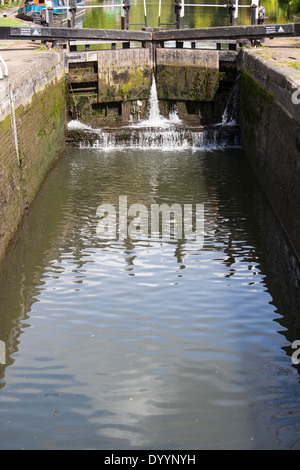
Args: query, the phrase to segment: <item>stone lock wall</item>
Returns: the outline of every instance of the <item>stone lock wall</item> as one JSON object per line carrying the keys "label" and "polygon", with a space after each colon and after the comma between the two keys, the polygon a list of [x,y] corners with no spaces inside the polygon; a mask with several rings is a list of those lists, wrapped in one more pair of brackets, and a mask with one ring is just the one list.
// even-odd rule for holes
{"label": "stone lock wall", "polygon": [[152,81],[152,73],[150,49],[120,49],[113,52],[109,51],[102,51],[98,53],[98,72],[99,102],[108,102],[142,100],[148,99]]}
{"label": "stone lock wall", "polygon": [[93,124],[106,123],[110,124],[122,120],[128,120],[133,110],[134,105],[137,100],[143,100],[143,105],[141,111],[141,116],[145,116],[147,111],[146,101],[148,100],[152,81],[153,68],[150,49],[146,48],[131,49],[103,50],[96,52],[82,52],[78,54],[72,54],[69,59],[68,72],[68,85],[69,89],[68,108],[72,119],[79,119],[86,123]]}
{"label": "stone lock wall", "polygon": [[219,87],[219,55],[217,51],[178,49],[157,49],[156,54],[156,70],[158,98],[162,100],[199,101],[212,101]]}
{"label": "stone lock wall", "polygon": [[9,245],[21,222],[25,211],[31,204],[50,169],[62,154],[65,144],[66,109],[64,67],[62,57],[58,54],[48,54],[35,60],[31,67],[22,71],[11,79],[4,80],[0,85],[1,106],[0,111],[0,260],[2,259]]}
{"label": "stone lock wall", "polygon": [[300,104],[294,103],[291,96],[295,90],[294,83],[299,73],[296,69],[277,67],[253,51],[244,51],[243,56],[241,74],[240,119],[243,148],[273,208],[280,220],[299,258],[300,258],[300,163]]}
{"label": "stone lock wall", "polygon": [[[104,50],[93,52],[69,53],[68,61],[69,110],[72,119],[79,119],[87,124],[94,125],[111,124],[115,122],[128,121],[129,117],[145,119],[148,115],[148,102],[153,76],[155,76],[160,109],[162,115],[168,115],[173,108],[175,103],[180,117],[188,121],[194,120],[199,124],[205,124],[209,122],[218,122],[222,115],[231,88],[237,73],[235,60],[231,61],[222,61],[221,51],[213,50],[195,50],[168,48],[155,48],[151,46],[143,48]],[[140,100],[140,107],[136,107],[136,102]],[[140,114],[135,116],[136,109]]]}

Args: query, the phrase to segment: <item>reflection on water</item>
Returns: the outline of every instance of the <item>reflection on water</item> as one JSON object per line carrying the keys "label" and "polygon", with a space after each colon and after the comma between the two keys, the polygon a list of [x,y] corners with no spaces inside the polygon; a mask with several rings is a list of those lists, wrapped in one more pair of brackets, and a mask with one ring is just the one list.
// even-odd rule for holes
{"label": "reflection on water", "polygon": [[[3,266],[0,285],[0,339],[7,345],[7,365],[1,366],[0,423],[0,448],[71,449],[222,449],[299,448],[300,389],[298,372],[291,360],[291,342],[299,338],[299,269],[280,228],[240,151],[214,152],[186,150],[175,152],[125,150],[123,151],[73,150],[68,151],[51,173],[38,196]],[[204,204],[205,234],[203,246],[183,239],[104,240],[97,237],[97,206],[106,203],[118,205],[119,195],[127,195],[128,204]]]}
{"label": "reflection on water", "polygon": [[[219,8],[213,7],[185,6],[185,16],[184,23],[185,27],[196,28],[215,26],[229,26],[229,17],[227,7],[221,6]],[[120,0],[106,0],[100,4],[107,4],[107,8],[87,8],[85,18],[83,23],[83,27],[88,28],[121,29],[121,15]],[[280,6],[277,0],[263,0],[259,3],[265,7],[266,13],[266,23],[277,23],[287,22],[288,18],[288,6]],[[130,29],[140,29],[145,25],[144,4],[144,0],[131,0],[130,19]],[[162,0],[161,15],[160,21],[164,29],[176,29],[175,23],[176,19],[174,4],[174,0]],[[157,27],[159,15],[159,0],[153,0],[150,2],[146,2],[147,24],[148,27]],[[240,7],[238,24],[242,25],[251,24],[251,15],[250,8],[246,8]],[[199,2],[198,0],[190,0],[187,5],[203,3],[204,4],[214,4],[225,5],[226,2],[216,0],[212,1]],[[239,5],[248,5],[252,3],[246,0],[239,1]],[[94,5],[98,3],[97,1],[89,0],[86,3],[90,5]]]}

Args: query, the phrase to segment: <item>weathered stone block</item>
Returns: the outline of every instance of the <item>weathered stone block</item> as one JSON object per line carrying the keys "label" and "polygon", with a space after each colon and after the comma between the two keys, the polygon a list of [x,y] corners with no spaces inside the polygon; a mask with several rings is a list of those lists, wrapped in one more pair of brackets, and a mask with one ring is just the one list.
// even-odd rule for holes
{"label": "weathered stone block", "polygon": [[212,101],[219,87],[219,60],[218,51],[175,49],[157,49],[157,84],[158,98],[162,100],[206,101]]}
{"label": "weathered stone block", "polygon": [[152,69],[149,49],[120,49],[111,54],[111,51],[100,51],[98,54],[98,96],[99,102],[104,102],[106,103],[120,101],[128,101],[148,99],[151,86]]}

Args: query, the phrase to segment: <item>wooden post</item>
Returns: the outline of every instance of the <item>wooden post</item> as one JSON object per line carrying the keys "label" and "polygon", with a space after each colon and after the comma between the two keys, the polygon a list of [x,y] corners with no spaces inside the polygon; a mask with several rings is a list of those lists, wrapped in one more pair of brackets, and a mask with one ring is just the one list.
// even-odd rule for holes
{"label": "wooden post", "polygon": [[146,0],[144,0],[144,16],[145,26],[147,29],[147,15],[146,4]]}
{"label": "wooden post", "polygon": [[46,22],[49,27],[53,27],[53,5],[52,0],[47,0],[46,3]]}
{"label": "wooden post", "polygon": [[[176,26],[178,30],[184,29],[184,1],[180,0],[175,0],[175,4],[176,22]],[[176,48],[181,49],[183,48],[184,43],[181,41],[176,41]]]}
{"label": "wooden post", "polygon": [[235,2],[235,6],[233,22],[233,26],[237,26],[238,24],[238,18],[239,4],[239,0],[236,0]]}
{"label": "wooden post", "polygon": [[48,23],[49,27],[53,27],[53,9],[49,9],[51,10],[48,10]]}
{"label": "wooden post", "polygon": [[124,5],[123,6],[121,9],[121,29],[124,30],[128,30],[129,28],[129,17],[131,2],[130,0],[123,0]]}
{"label": "wooden post", "polygon": [[76,9],[76,0],[69,0],[70,12],[70,24],[73,29],[75,27]]}
{"label": "wooden post", "polygon": [[158,22],[158,27],[160,27],[161,19],[161,0],[159,0],[159,7]]}
{"label": "wooden post", "polygon": [[230,26],[237,26],[238,16],[238,0],[229,0],[228,3],[228,12],[230,20]]}
{"label": "wooden post", "polygon": [[[121,26],[122,30],[129,30],[129,17],[131,2],[131,0],[123,0],[124,5],[121,10],[121,15],[122,13],[121,20]],[[122,48],[125,49],[130,49],[130,42],[123,42],[122,44]]]}
{"label": "wooden post", "polygon": [[[143,40],[142,45],[143,48],[152,49],[153,44],[152,41],[144,41]],[[142,30],[143,31],[152,33],[153,29],[150,27],[143,27]],[[158,29],[160,28],[155,28]]]}
{"label": "wooden post", "polygon": [[184,0],[175,0],[175,7],[176,21],[177,29],[184,29]]}
{"label": "wooden post", "polygon": [[70,11],[69,0],[67,0],[67,27],[70,28],[71,28],[71,16]]}
{"label": "wooden post", "polygon": [[259,0],[254,0],[252,1],[251,10],[251,24],[253,25],[257,25],[258,23],[258,12]]}

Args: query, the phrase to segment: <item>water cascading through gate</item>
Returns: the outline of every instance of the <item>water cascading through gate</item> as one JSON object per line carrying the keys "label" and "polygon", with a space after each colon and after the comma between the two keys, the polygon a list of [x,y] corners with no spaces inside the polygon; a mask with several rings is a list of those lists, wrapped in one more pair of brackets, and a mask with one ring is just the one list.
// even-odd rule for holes
{"label": "water cascading through gate", "polygon": [[152,84],[149,97],[149,113],[147,119],[133,123],[123,127],[104,129],[94,129],[85,125],[78,121],[73,121],[69,122],[68,127],[69,132],[74,132],[80,134],[79,144],[81,148],[90,148],[107,150],[112,149],[141,149],[145,148],[149,149],[178,150],[188,148],[213,150],[218,149],[222,149],[231,147],[236,148],[240,147],[238,128],[237,128],[235,119],[236,109],[228,109],[232,104],[232,95],[236,95],[237,85],[235,85],[227,104],[221,123],[203,128],[187,127],[178,116],[174,108],[167,119],[160,114],[155,77],[153,74]]}

